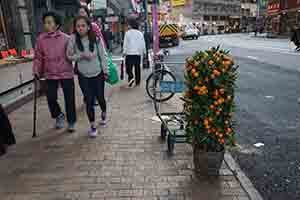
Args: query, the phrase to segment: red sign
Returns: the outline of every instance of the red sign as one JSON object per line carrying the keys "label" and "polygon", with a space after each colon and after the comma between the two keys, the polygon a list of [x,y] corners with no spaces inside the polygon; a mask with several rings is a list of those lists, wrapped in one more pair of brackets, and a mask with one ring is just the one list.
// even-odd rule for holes
{"label": "red sign", "polygon": [[276,13],[280,11],[280,3],[273,3],[268,5],[268,9],[267,10],[268,14],[272,14]]}
{"label": "red sign", "polygon": [[288,0],[288,9],[296,8],[300,8],[300,0]]}

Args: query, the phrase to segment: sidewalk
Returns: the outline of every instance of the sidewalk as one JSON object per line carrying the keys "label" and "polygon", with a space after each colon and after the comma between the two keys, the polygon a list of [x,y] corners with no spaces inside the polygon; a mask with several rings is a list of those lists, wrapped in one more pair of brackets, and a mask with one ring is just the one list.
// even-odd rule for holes
{"label": "sidewalk", "polygon": [[[160,131],[160,123],[150,120],[154,115],[152,103],[146,95],[144,88],[126,89],[123,85],[108,89],[109,119],[108,128],[103,129],[97,139],[89,139],[86,134],[88,123],[82,105],[81,99],[78,90],[78,131],[73,134],[62,132],[57,132],[52,129],[46,104],[45,97],[39,100],[38,132],[39,137],[31,140],[32,103],[28,103],[10,115],[15,130],[18,145],[9,149],[9,153],[0,159],[0,194],[1,200],[86,200],[92,199],[105,200],[206,200],[250,200],[248,195],[230,169],[227,164],[223,165],[220,178],[204,178],[197,180],[193,172],[192,159],[192,148],[186,144],[177,144],[174,156],[167,155],[167,146],[159,139]],[[176,99],[165,105],[176,109]]]}

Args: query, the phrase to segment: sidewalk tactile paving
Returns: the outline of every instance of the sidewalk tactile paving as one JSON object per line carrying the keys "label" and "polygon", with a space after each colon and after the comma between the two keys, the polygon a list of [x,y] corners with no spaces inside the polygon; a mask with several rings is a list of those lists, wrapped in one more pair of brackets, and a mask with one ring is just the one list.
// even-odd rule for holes
{"label": "sidewalk tactile paving", "polygon": [[41,136],[34,140],[30,139],[31,129],[31,103],[11,114],[12,122],[16,128],[16,138],[22,138],[17,146],[10,149],[9,153],[0,159],[0,200],[87,200],[91,199],[120,200],[151,200],[248,200],[247,195],[226,165],[222,166],[220,178],[205,178],[197,179],[193,171],[192,156],[192,148],[186,144],[177,144],[174,156],[168,156],[166,144],[159,139],[160,123],[150,120],[154,115],[152,103],[145,94],[144,87],[129,89],[124,88],[114,89],[109,102],[109,123],[107,128],[100,130],[100,135],[95,139],[88,138],[86,132],[88,125],[85,113],[81,111],[78,115],[78,122],[77,132],[73,134],[54,131],[51,126],[47,109],[44,98],[39,100],[39,128]]}

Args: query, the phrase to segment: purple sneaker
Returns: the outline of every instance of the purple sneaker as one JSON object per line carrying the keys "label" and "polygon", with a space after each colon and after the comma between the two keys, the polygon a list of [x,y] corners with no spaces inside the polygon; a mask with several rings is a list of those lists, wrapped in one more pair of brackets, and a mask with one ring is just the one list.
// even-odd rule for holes
{"label": "purple sneaker", "polygon": [[100,126],[102,127],[106,127],[107,123],[107,116],[106,112],[102,112],[101,115]]}
{"label": "purple sneaker", "polygon": [[88,130],[89,137],[93,138],[97,137],[98,133],[97,129],[95,127],[91,127],[89,131]]}

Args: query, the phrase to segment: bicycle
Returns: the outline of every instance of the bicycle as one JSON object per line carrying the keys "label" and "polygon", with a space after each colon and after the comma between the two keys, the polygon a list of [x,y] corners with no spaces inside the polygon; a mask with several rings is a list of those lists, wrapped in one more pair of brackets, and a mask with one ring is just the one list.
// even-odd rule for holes
{"label": "bicycle", "polygon": [[153,72],[149,75],[146,81],[146,90],[149,97],[153,100],[160,102],[168,101],[170,99],[175,95],[175,92],[171,91],[167,92],[159,92],[159,95],[155,94],[154,95],[154,91],[160,91],[159,89],[161,85],[160,83],[161,81],[176,82],[176,78],[165,63],[163,63],[163,55],[158,55],[155,59],[160,61],[155,63]]}

